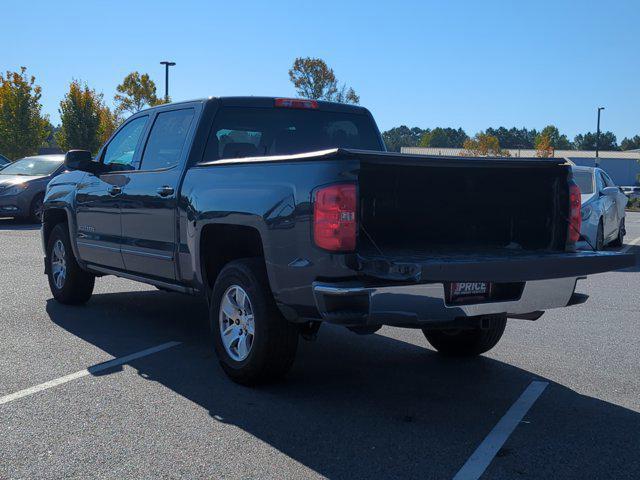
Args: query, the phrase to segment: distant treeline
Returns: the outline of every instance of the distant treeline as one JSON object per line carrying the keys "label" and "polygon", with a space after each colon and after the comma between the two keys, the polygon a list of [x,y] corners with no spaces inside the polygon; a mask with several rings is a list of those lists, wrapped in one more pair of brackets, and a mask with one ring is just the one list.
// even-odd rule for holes
{"label": "distant treeline", "polygon": [[[551,148],[558,150],[596,150],[596,133],[590,132],[578,135],[571,141],[554,126],[550,125],[539,131],[535,129],[519,128],[514,127],[509,129],[503,127],[489,128],[475,135],[495,137],[501,149],[532,149],[539,148],[540,144],[548,142]],[[410,128],[403,125],[383,132],[383,137],[388,149],[392,151],[400,151],[401,147],[417,147],[463,148],[465,142],[470,138],[463,129],[445,128],[437,127],[432,129]],[[627,150],[640,148],[640,134],[630,138],[625,138],[618,144],[616,136],[611,131],[600,132],[599,150]]]}

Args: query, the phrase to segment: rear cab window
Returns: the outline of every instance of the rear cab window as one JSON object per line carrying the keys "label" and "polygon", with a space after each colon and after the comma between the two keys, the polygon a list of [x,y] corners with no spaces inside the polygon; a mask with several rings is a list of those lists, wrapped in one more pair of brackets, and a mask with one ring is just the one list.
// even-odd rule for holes
{"label": "rear cab window", "polygon": [[207,144],[204,161],[231,158],[284,155],[337,148],[346,148],[381,151],[382,148],[377,131],[370,117],[365,114],[345,112],[303,109],[249,107],[240,107],[224,106],[218,111]]}

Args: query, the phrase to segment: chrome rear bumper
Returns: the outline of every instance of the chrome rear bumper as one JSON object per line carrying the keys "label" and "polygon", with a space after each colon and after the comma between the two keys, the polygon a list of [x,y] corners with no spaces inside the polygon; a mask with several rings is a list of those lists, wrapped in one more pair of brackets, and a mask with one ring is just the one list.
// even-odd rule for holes
{"label": "chrome rear bumper", "polygon": [[356,283],[332,283],[314,282],[313,290],[317,308],[325,321],[351,326],[372,325],[415,325],[446,322],[468,317],[475,317],[492,314],[505,314],[509,316],[520,316],[548,309],[562,307],[575,303],[572,299],[578,277],[527,281],[519,298],[512,300],[461,305],[447,305],[444,284],[436,283],[372,287],[360,285]]}

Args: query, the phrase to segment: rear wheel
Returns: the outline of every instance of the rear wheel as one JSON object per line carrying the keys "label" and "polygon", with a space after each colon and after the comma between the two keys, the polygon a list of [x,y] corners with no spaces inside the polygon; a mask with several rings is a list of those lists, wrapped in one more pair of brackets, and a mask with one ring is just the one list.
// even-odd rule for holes
{"label": "rear wheel", "polygon": [[625,228],[625,219],[623,218],[620,223],[618,231],[618,234],[615,240],[611,242],[610,246],[617,247],[622,247],[624,242]]}
{"label": "rear wheel", "polygon": [[490,315],[483,317],[484,328],[463,329],[449,330],[435,330],[423,329],[423,333],[430,344],[441,354],[448,356],[472,356],[479,355],[488,351],[498,343],[504,332],[506,324],[506,317],[503,315]]}
{"label": "rear wheel", "polygon": [[75,259],[70,243],[68,230],[66,224],[58,224],[52,229],[47,245],[48,279],[51,291],[56,300],[64,304],[82,304],[87,302],[92,294],[95,281],[95,276],[82,270]]}
{"label": "rear wheel", "polygon": [[286,374],[293,364],[298,342],[298,328],[286,320],[276,307],[268,282],[263,259],[242,259],[231,262],[224,267],[216,280],[212,293],[210,309],[210,324],[217,356],[224,371],[235,382],[246,385],[252,385],[272,381]]}

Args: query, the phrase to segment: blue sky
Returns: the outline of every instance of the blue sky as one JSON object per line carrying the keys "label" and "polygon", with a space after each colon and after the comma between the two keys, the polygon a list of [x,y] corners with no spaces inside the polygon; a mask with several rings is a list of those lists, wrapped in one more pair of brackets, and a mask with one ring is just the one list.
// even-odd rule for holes
{"label": "blue sky", "polygon": [[595,129],[596,107],[603,104],[602,128],[622,137],[640,134],[640,2],[634,1],[372,1],[188,1],[83,1],[11,2],[3,7],[0,70],[16,69],[24,64],[42,86],[44,110],[57,123],[59,102],[74,77],[82,80],[104,94],[109,103],[120,80],[133,69],[151,74],[161,94],[164,90],[164,71],[158,62],[167,58],[178,63],[171,73],[170,94],[176,100],[222,95],[295,95],[287,71],[296,56],[317,56],[326,60],[340,80],[354,87],[383,130],[402,124],[422,127],[447,126],[464,128],[469,135],[490,126],[541,128],[552,122],[570,136]]}

